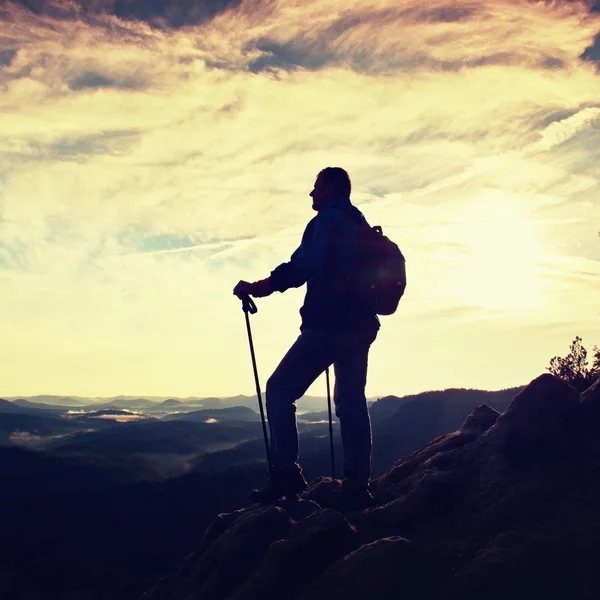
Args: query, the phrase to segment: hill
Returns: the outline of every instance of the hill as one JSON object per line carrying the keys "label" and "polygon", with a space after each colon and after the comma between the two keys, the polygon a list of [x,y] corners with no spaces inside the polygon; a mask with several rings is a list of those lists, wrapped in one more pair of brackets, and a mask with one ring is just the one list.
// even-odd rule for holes
{"label": "hill", "polygon": [[10,397],[9,400],[26,400],[30,402],[61,407],[78,407],[88,403],[92,400],[89,398],[51,395],[36,395],[34,396],[28,396]]}
{"label": "hill", "polygon": [[42,598],[46,600],[78,599],[129,600],[136,598],[155,579],[156,574],[171,566],[193,549],[195,542],[220,510],[233,510],[264,477],[264,467],[247,467],[210,475],[198,473],[160,482],[143,482],[131,484],[128,469],[106,468],[83,457],[63,457],[16,448],[0,448],[0,479],[3,491],[0,495],[0,514],[11,516],[3,521],[3,539],[7,542],[0,545],[0,597],[7,600]]}
{"label": "hill", "polygon": [[41,416],[51,417],[54,411],[46,410],[42,410],[35,408],[25,406],[0,398],[0,413],[21,414],[25,414]]}
{"label": "hill", "polygon": [[234,445],[255,436],[255,428],[249,423],[235,423],[225,426],[215,427],[211,424],[183,420],[166,422],[154,420],[140,422],[124,423],[119,426],[97,431],[79,433],[66,440],[58,442],[52,446],[54,451],[67,452],[76,452],[81,455],[98,453],[120,457],[133,453],[163,454],[172,453],[184,455],[212,451]]}
{"label": "hill", "polygon": [[241,406],[236,406],[227,408],[213,409],[204,409],[196,411],[182,412],[165,416],[163,420],[167,421],[172,420],[201,421],[201,422],[212,421],[218,422],[225,421],[241,421],[254,422],[260,420],[260,415],[250,408]]}
{"label": "hill", "polygon": [[23,413],[1,413],[0,418],[0,446],[5,445],[36,446],[53,439],[57,439],[80,430],[82,425],[72,421],[45,417]]}
{"label": "hill", "polygon": [[37,402],[32,402],[28,400],[22,399],[17,399],[12,401],[12,404],[24,408],[39,410],[42,410],[47,412],[64,413],[68,412],[69,408],[64,406],[59,406]]}
{"label": "hill", "polygon": [[[150,396],[145,397],[131,396],[119,396],[103,398],[89,398],[70,396],[39,395],[28,397],[21,396],[15,397],[7,397],[6,399],[25,406],[25,402],[33,408],[42,408],[40,407],[63,409],[75,408],[87,411],[115,408],[129,410],[145,411],[152,413],[171,412],[182,408],[197,409],[219,409],[237,406],[243,406],[253,410],[258,409],[258,400],[256,395],[239,395],[228,397],[193,397],[181,398]],[[305,412],[318,411],[327,406],[325,397],[304,396],[298,404],[299,413]]]}
{"label": "hill", "polygon": [[370,407],[371,420],[381,421],[395,416],[404,405],[416,401],[434,408],[443,408],[441,415],[442,420],[450,418],[454,424],[459,419],[458,424],[464,417],[465,409],[469,412],[476,406],[484,404],[502,411],[506,408],[515,396],[523,390],[524,386],[495,391],[461,388],[450,388],[442,390],[435,390],[399,397],[392,395],[381,398],[374,402]]}

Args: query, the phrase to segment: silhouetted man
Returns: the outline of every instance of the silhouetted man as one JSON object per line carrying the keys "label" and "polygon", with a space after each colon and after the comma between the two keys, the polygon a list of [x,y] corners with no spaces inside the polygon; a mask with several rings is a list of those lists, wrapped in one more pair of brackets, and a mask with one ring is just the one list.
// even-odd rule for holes
{"label": "silhouetted man", "polygon": [[241,280],[233,290],[234,295],[262,297],[307,283],[306,296],[301,310],[301,333],[269,379],[266,388],[266,403],[270,432],[272,474],[266,487],[252,492],[251,497],[253,501],[270,503],[284,496],[288,497],[303,491],[307,485],[298,462],[298,435],[296,419],[296,401],[302,397],[313,382],[333,363],[335,374],[334,400],[336,414],[339,419],[344,452],[344,477],[342,483],[341,504],[347,508],[362,508],[372,504],[373,499],[368,490],[371,473],[371,427],[365,392],[369,348],[376,338],[380,326],[379,319],[351,294],[347,279],[356,261],[358,228],[366,223],[362,214],[350,201],[351,183],[347,171],[337,167],[328,167],[319,173],[310,195],[313,201],[312,207],[318,213],[307,225],[300,245],[289,261],[276,267],[267,279],[251,283]]}

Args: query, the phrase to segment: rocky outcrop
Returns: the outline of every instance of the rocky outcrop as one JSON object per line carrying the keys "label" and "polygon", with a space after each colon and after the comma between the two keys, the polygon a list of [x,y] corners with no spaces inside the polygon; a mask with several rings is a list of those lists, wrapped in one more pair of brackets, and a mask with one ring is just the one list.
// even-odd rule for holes
{"label": "rocky outcrop", "polygon": [[218,516],[216,523],[208,529],[197,550],[174,575],[160,582],[159,586],[153,591],[152,598],[227,598],[252,574],[271,545],[285,537],[292,525],[292,520],[283,509],[273,506],[261,506],[251,510],[243,510],[227,515]]}
{"label": "rocky outcrop", "polygon": [[362,600],[366,598],[375,598],[379,600],[395,600],[400,597],[416,600],[425,599],[430,589],[428,583],[431,579],[432,566],[425,555],[408,540],[401,537],[387,537],[363,546],[336,562],[301,595],[301,600]]}
{"label": "rocky outcrop", "polygon": [[581,406],[582,420],[589,424],[596,425],[600,420],[600,377],[581,395]]}
{"label": "rocky outcrop", "polygon": [[325,509],[316,512],[296,524],[284,538],[272,544],[262,559],[260,567],[244,586],[234,596],[235,600],[276,600],[293,597],[305,587],[307,583],[320,576],[324,569],[337,559],[343,557],[356,548],[358,543],[356,531],[341,514],[330,509]]}
{"label": "rocky outcrop", "polygon": [[476,435],[482,434],[495,424],[500,414],[499,412],[485,405],[478,405],[475,409],[465,420],[460,429],[461,433],[470,433]]}
{"label": "rocky outcrop", "polygon": [[595,559],[600,542],[600,447],[588,441],[600,437],[600,422],[592,419],[600,403],[598,382],[582,395],[550,374],[545,374],[532,381],[501,415],[485,405],[478,406],[457,431],[440,437],[398,461],[387,473],[372,483],[377,506],[369,510],[343,514],[334,510],[341,482],[324,477],[312,483],[301,502],[275,507],[250,506],[229,515],[220,515],[180,570],[163,579],[145,598],[151,599],[244,600],[272,599],[301,600],[352,600],[362,598],[424,600],[493,600],[542,598],[581,600],[600,598],[600,578]]}
{"label": "rocky outcrop", "polygon": [[482,442],[491,449],[501,445],[508,451],[521,457],[527,455],[548,457],[549,453],[560,454],[570,451],[574,430],[577,426],[578,412],[580,405],[580,394],[571,386],[550,374],[544,374],[531,382],[527,388],[517,395],[506,411],[498,419],[495,425],[487,431]]}

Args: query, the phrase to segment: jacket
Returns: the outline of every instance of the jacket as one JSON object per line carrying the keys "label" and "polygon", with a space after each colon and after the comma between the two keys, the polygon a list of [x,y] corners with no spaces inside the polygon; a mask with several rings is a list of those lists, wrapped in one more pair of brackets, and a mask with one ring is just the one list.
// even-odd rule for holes
{"label": "jacket", "polygon": [[[307,289],[303,305],[300,310],[302,320],[300,329],[348,330],[353,329],[379,329],[380,323],[377,315],[367,309],[358,298],[354,298],[346,283],[345,277],[356,263],[358,245],[357,241],[358,219],[366,222],[360,210],[353,205],[348,197],[331,198],[320,208],[316,216],[308,223],[303,234],[300,246],[292,255],[289,261],[280,265],[271,272],[270,278],[273,291],[283,292],[292,287],[299,287],[306,283]],[[354,218],[347,213],[354,212]]]}

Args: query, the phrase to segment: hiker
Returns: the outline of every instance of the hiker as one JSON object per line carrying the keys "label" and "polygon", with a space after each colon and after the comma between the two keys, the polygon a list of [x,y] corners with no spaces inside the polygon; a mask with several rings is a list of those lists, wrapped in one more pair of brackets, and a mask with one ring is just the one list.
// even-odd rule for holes
{"label": "hiker", "polygon": [[318,174],[312,192],[312,207],[318,214],[307,224],[300,246],[292,255],[290,260],[274,269],[268,278],[252,283],[240,280],[232,292],[240,298],[250,295],[258,298],[307,284],[306,296],[300,312],[301,318],[300,334],[267,382],[266,403],[270,434],[272,473],[266,487],[251,493],[251,499],[256,502],[270,503],[282,497],[291,497],[302,492],[308,486],[298,462],[298,433],[296,419],[296,401],[302,397],[313,382],[333,363],[335,377],[334,396],[335,412],[339,419],[343,448],[343,477],[340,504],[347,508],[364,508],[374,503],[368,488],[371,475],[371,426],[365,393],[369,348],[376,338],[380,325],[377,315],[358,298],[353,298],[344,284],[344,274],[350,273],[356,260],[358,228],[366,222],[360,210],[350,203],[351,183],[348,173],[340,167],[327,167]]}

